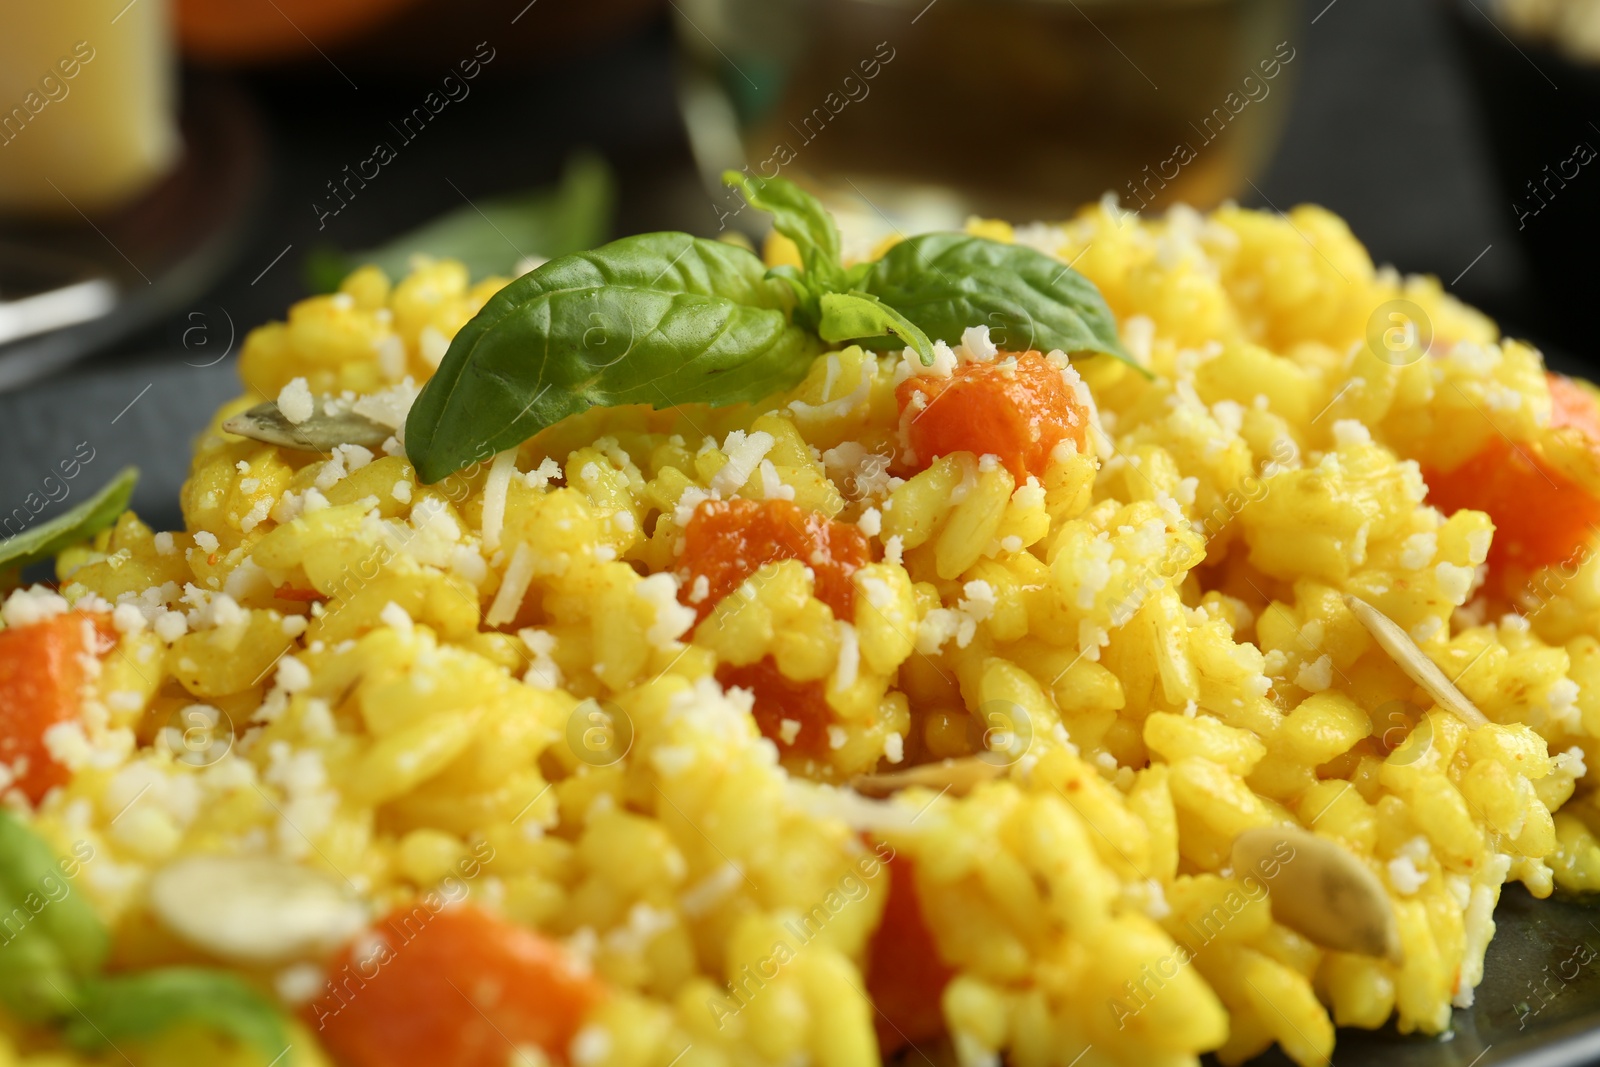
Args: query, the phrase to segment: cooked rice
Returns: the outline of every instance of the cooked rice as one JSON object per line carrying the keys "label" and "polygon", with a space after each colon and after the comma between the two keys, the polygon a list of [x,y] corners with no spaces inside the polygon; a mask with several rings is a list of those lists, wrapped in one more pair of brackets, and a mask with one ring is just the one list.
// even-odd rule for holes
{"label": "cooked rice", "polygon": [[[213,852],[273,856],[350,881],[374,915],[443,886],[562,941],[614,990],[567,1051],[576,1067],[869,1066],[880,1059],[862,963],[888,894],[883,855],[907,856],[941,957],[956,973],[941,999],[950,1052],[961,1065],[1186,1065],[1210,1049],[1233,1065],[1278,1043],[1301,1065],[1325,1062],[1338,1024],[1438,1034],[1473,996],[1502,883],[1600,889],[1600,808],[1575,790],[1600,729],[1600,564],[1528,579],[1536,597],[1509,604],[1481,588],[1493,526],[1482,512],[1443,515],[1425,503],[1421,468],[1450,468],[1496,433],[1526,443],[1543,434],[1551,406],[1540,356],[1425,279],[1376,268],[1339,218],[1307,206],[1284,217],[1232,208],[1141,221],[1108,203],[1061,225],[982,228],[1071,262],[1102,289],[1148,378],[1105,357],[1075,364],[1099,414],[1088,455],[1063,448],[1043,478],[1019,484],[1004,466],[957,453],[902,481],[886,461],[900,446],[894,387],[916,361],[849,348],[824,356],[792,393],[735,409],[591,410],[438,485],[418,485],[399,441],[405,408],[450,338],[501,284],[436,261],[394,284],[370,267],[249,336],[239,362],[246,391],[200,437],[183,500],[185,531],[155,535],[133,515],[58,562],[63,596],[82,607],[113,606],[121,641],[96,678],[81,729],[60,729],[51,750],[76,772],[33,816],[58,849],[92,845],[81,883],[115,930],[119,966],[203,957],[151,917],[150,878],[177,858]],[[880,561],[859,572],[854,619],[835,620],[800,561],[768,565],[695,628],[675,573],[685,525],[699,501],[783,498],[866,530]],[[1276,822],[1294,822],[1342,844],[1388,887],[1404,962],[1326,950],[1273,920],[1262,879],[1229,866],[1234,836]],[[397,433],[381,451],[296,452],[221,433],[221,420],[263,400],[307,394],[345,393]],[[749,693],[717,683],[717,669],[771,658],[788,679],[822,681],[833,717],[822,756],[802,756],[758,732]],[[970,754],[992,727],[1009,730],[1008,773],[949,793],[922,786],[870,801],[844,788],[853,775]],[[1344,593],[1366,599],[1399,624],[1487,718],[1476,730],[1432,703],[1351,615]],[[1426,311],[1434,352],[1404,366],[1381,360],[1367,340],[1373,310],[1402,297]],[[247,971],[290,1004],[328,994],[301,962]],[[190,760],[181,737],[197,708],[229,737]],[[7,624],[66,607],[43,589],[11,594]],[[996,358],[987,330],[977,324],[941,362]],[[190,1034],[157,1048],[151,1063],[197,1062]],[[284,584],[328,598],[314,607],[274,598]]]}

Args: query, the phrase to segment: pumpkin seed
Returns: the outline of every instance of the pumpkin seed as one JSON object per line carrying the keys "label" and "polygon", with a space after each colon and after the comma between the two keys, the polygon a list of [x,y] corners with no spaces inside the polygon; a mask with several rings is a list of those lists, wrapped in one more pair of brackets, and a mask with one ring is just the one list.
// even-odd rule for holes
{"label": "pumpkin seed", "polygon": [[272,857],[203,855],[183,858],[159,870],[149,882],[149,906],[156,917],[179,938],[221,960],[244,965],[272,965],[318,956],[344,943],[368,922],[367,910],[341,887],[315,871]]}
{"label": "pumpkin seed", "polygon": [[1003,776],[1007,768],[1006,764],[974,756],[919,765],[902,770],[857,776],[850,784],[856,792],[873,797],[886,797],[906,788],[921,787],[947,792],[955,796],[964,796],[983,783]]}
{"label": "pumpkin seed", "polygon": [[1439,706],[1448,710],[1470,726],[1475,727],[1487,724],[1488,720],[1442,671],[1415,643],[1403,628],[1366,601],[1352,595],[1344,597],[1346,604],[1375,640],[1411,680],[1427,692]]}
{"label": "pumpkin seed", "polygon": [[1289,823],[1251,829],[1239,835],[1232,845],[1231,862],[1236,877],[1256,876],[1268,887],[1271,911],[1276,921],[1324,948],[1400,962],[1402,955],[1397,922],[1391,902],[1382,881],[1350,851],[1336,842]]}
{"label": "pumpkin seed", "polygon": [[223,423],[222,429],[227,432],[277,446],[304,451],[328,452],[338,445],[357,445],[376,450],[395,433],[394,429],[350,410],[344,404],[336,404],[333,413],[327,410],[326,397],[317,397],[310,417],[298,423],[291,423],[280,410],[276,402],[268,401],[230,418]]}

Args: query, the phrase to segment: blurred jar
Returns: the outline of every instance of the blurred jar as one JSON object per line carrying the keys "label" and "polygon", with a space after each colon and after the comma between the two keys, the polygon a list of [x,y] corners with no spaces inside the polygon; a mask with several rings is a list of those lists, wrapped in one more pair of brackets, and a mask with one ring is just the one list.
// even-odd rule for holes
{"label": "blurred jar", "polygon": [[175,122],[176,94],[168,8],[165,0],[72,0],[68,2],[7,4],[0,16],[0,213],[29,216],[90,214],[116,208],[145,190],[170,169],[181,150]]}
{"label": "blurred jar", "polygon": [[1205,208],[1239,193],[1267,161],[1281,128],[1298,55],[1288,40],[1299,11],[1292,0],[801,0],[677,0],[682,103],[696,157],[710,187],[723,167],[750,167],[751,174],[803,176],[837,208],[885,216],[908,229],[956,226],[971,212],[1014,219],[1059,218],[1109,190],[1130,207],[1158,207],[1182,200]]}

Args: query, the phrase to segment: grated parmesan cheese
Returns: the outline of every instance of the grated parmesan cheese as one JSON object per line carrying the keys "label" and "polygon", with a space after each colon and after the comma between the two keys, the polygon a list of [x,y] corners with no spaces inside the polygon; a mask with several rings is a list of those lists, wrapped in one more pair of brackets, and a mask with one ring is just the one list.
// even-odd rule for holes
{"label": "grated parmesan cheese", "polygon": [[506,503],[510,479],[516,472],[516,449],[512,448],[497,454],[491,464],[483,489],[481,533],[484,548],[491,552],[499,547],[503,528]]}
{"label": "grated parmesan cheese", "polygon": [[518,631],[519,638],[532,657],[523,679],[525,684],[538,688],[557,689],[562,684],[563,676],[560,668],[552,656],[557,644],[557,637],[545,630],[534,628],[524,628]]}
{"label": "grated parmesan cheese", "polygon": [[431,324],[422,328],[418,336],[418,345],[419,353],[425,363],[436,369],[449,349],[449,339],[440,331]]}
{"label": "grated parmesan cheese", "polygon": [[374,348],[379,369],[387,381],[399,381],[405,374],[407,357],[404,344],[400,337],[390,334],[375,341]]}
{"label": "grated parmesan cheese", "polygon": [[1330,656],[1324,655],[1314,661],[1302,664],[1295,677],[1295,684],[1309,692],[1316,693],[1323,692],[1332,685],[1332,662]]}
{"label": "grated parmesan cheese", "polygon": [[1357,419],[1339,419],[1334,422],[1333,429],[1333,434],[1336,446],[1340,448],[1372,444],[1372,438],[1369,429]]}
{"label": "grated parmesan cheese", "polygon": [[870,537],[878,537],[881,532],[881,513],[875,507],[868,507],[862,512],[857,524],[864,534]]}
{"label": "grated parmesan cheese", "polygon": [[287,421],[294,425],[302,424],[313,415],[315,410],[314,399],[304,377],[296,377],[281,389],[277,399],[279,409]]}
{"label": "grated parmesan cheese", "polygon": [[860,657],[859,640],[854,626],[843,620],[836,620],[839,636],[839,646],[836,683],[839,690],[847,690],[855,685],[859,677]]}
{"label": "grated parmesan cheese", "polygon": [[43,587],[37,585],[29,589],[15,589],[0,607],[0,618],[7,627],[20,627],[37,623],[64,613],[70,608],[66,599]]}
{"label": "grated parmesan cheese", "polygon": [[728,456],[727,462],[711,478],[709,487],[713,493],[726,498],[742,488],[774,445],[775,441],[771,434],[764,431],[755,431],[747,434],[741,430],[733,430],[727,436],[721,450]]}
{"label": "grated parmesan cheese", "polygon": [[535,562],[532,551],[526,543],[519,543],[511,558],[493,602],[484,617],[484,624],[489,627],[504,625],[515,618],[532,580]]}
{"label": "grated parmesan cheese", "polygon": [[413,631],[413,620],[403,607],[391,599],[379,613],[379,619],[391,628],[401,633],[409,636]]}
{"label": "grated parmesan cheese", "polygon": [[646,635],[651,643],[662,648],[669,647],[693,626],[696,616],[695,610],[679,603],[677,599],[678,583],[672,573],[660,572],[641,579],[635,586],[635,594],[654,608],[655,618]]}
{"label": "grated parmesan cheese", "polygon": [[1421,570],[1429,565],[1437,551],[1437,537],[1434,532],[1426,531],[1410,535],[1403,542],[1399,564],[1404,568],[1410,570]]}

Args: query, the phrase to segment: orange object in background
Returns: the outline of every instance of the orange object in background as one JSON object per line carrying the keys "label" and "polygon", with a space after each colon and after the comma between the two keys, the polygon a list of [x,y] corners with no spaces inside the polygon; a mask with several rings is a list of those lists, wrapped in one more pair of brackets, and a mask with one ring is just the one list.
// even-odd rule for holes
{"label": "orange object in background", "polygon": [[[1477,453],[1451,472],[1424,471],[1428,502],[1448,515],[1465,507],[1487,513],[1496,526],[1488,558],[1492,585],[1499,587],[1509,571],[1527,572],[1572,559],[1600,533],[1600,501],[1549,463],[1532,443],[1516,444],[1495,433]],[[1552,400],[1551,430],[1570,428],[1582,432],[1593,449],[1600,450],[1600,412],[1592,395],[1576,383],[1557,374],[1548,374]]]}
{"label": "orange object in background", "polygon": [[415,4],[418,0],[174,0],[179,41],[186,55],[206,61],[267,61],[292,58],[341,45],[382,24],[393,15]]}
{"label": "orange object in background", "polygon": [[539,933],[469,905],[432,912],[422,905],[395,910],[375,929],[386,945],[363,960],[353,944],[334,958],[328,973],[330,991],[307,1005],[301,1014],[344,1067],[499,1067],[513,1060],[517,1046],[538,1046],[553,1063],[566,1063],[569,1042],[606,991],[599,980],[577,969],[562,947]]}
{"label": "orange object in background", "polygon": [[53,759],[43,737],[51,727],[78,717],[82,703],[82,690],[88,679],[87,657],[96,655],[104,621],[73,611],[33,624],[0,630],[0,762],[15,769],[25,761],[13,784],[36,804],[52,786],[63,785],[70,779],[70,771]]}
{"label": "orange object in background", "polygon": [[[325,0],[172,0],[179,43],[186,58],[210,65],[245,66],[308,63],[326,77],[351,76],[359,83],[364,72],[440,77],[483,48],[495,59],[497,73],[510,68],[530,69],[563,59],[638,29],[663,6],[660,0],[594,0],[581,4],[531,3],[527,0]],[[339,73],[326,69],[331,62]]]}
{"label": "orange object in background", "polygon": [[1020,484],[1029,474],[1042,477],[1055,446],[1070,438],[1083,452],[1088,434],[1088,416],[1062,377],[1062,371],[1037,351],[1018,354],[1013,365],[1002,355],[993,362],[969,362],[957,368],[949,378],[911,377],[898,386],[895,394],[904,418],[909,410],[906,432],[920,470],[940,456],[965,451],[977,456],[995,454]]}

